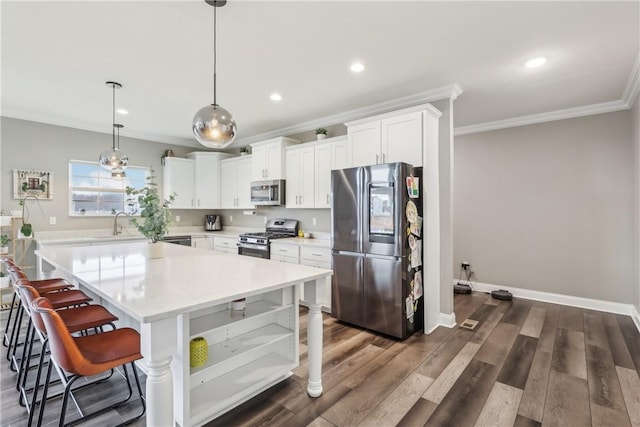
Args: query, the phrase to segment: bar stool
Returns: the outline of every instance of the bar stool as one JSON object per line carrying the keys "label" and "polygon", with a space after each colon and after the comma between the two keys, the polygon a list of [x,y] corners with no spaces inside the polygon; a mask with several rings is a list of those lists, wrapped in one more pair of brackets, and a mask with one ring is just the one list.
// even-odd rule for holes
{"label": "bar stool", "polygon": [[[16,332],[17,320],[21,311],[21,305],[16,306],[16,300],[20,297],[14,287],[14,292],[9,313],[7,319],[2,343],[4,347],[9,347],[13,339],[9,336],[9,329],[11,329],[11,337],[13,337]],[[34,280],[32,284],[41,294],[50,292],[66,290],[73,288],[73,285],[61,278],[56,279]],[[24,272],[16,265],[10,257],[2,256],[0,261],[4,263],[11,277],[13,283],[22,278],[28,278]],[[13,317],[13,328],[11,328],[11,321]],[[15,317],[13,316],[14,308],[16,308]]]}
{"label": "bar stool", "polygon": [[[31,305],[34,300],[40,297],[38,293],[33,287],[26,285],[20,285],[18,289],[20,293],[21,300],[31,317],[33,326],[29,343],[27,354],[23,356],[22,360],[26,360],[25,366],[21,368],[22,381],[19,377],[20,404],[26,408],[29,415],[28,426],[32,424],[35,408],[38,402],[37,398],[41,375],[44,364],[48,341],[44,324],[40,315],[31,309]],[[103,330],[103,326],[110,325],[115,331],[116,327],[114,323],[118,318],[101,305],[89,305],[62,310],[58,312],[69,332],[74,333],[94,329],[96,333]],[[41,343],[40,355],[36,379],[32,389],[27,389],[27,378],[30,368],[30,362],[36,333]],[[31,402],[29,402],[28,393],[33,390]]]}
{"label": "bar stool", "polygon": [[[69,393],[74,382],[82,377],[96,375],[115,368],[122,366],[129,391],[127,398],[73,421],[70,425],[99,415],[123,405],[132,397],[133,393],[126,365],[130,364],[133,370],[142,408],[141,413],[122,423],[127,424],[143,416],[146,409],[145,403],[137,371],[134,362],[142,358],[140,351],[140,336],[133,328],[123,328],[94,335],[75,337],[70,334],[58,312],[54,311],[46,298],[38,298],[32,302],[33,311],[41,315],[45,325],[52,359],[71,376],[65,386],[59,422],[59,426],[65,426],[64,422]],[[46,400],[52,365],[49,363],[42,401]],[[40,405],[40,422],[45,405]]]}
{"label": "bar stool", "polygon": [[[93,299],[80,290],[66,290],[58,292],[49,292],[45,294],[49,300],[54,309],[59,309],[88,304]],[[21,329],[24,310],[21,304],[18,308],[11,336],[11,340],[7,349],[7,360],[11,361],[10,369],[14,371],[18,371],[18,360],[16,357],[17,348],[19,344],[20,330]],[[32,282],[27,278],[17,274],[16,277],[23,277],[12,283],[17,294],[19,285],[31,285]],[[40,296],[44,295],[38,291]]]}

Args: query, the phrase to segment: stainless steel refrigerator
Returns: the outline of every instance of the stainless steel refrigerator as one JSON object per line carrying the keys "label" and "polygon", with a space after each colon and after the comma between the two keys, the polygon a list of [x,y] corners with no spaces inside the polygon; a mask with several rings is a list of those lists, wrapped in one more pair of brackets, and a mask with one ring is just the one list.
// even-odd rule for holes
{"label": "stainless steel refrigerator", "polygon": [[[421,177],[422,170],[405,163],[394,163],[332,171],[332,204],[331,213],[333,274],[332,281],[332,316],[342,321],[402,339],[423,328],[423,304],[421,279],[422,275],[421,226],[422,222],[421,211],[422,204]],[[408,176],[414,185],[412,194],[407,182]]]}

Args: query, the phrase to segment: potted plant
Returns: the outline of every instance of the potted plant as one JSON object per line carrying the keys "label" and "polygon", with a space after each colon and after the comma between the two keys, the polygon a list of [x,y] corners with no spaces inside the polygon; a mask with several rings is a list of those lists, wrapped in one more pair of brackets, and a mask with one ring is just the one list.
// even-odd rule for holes
{"label": "potted plant", "polygon": [[244,146],[240,148],[240,154],[241,156],[251,154],[251,147],[249,146]]}
{"label": "potted plant", "polygon": [[1,271],[0,272],[0,288],[4,288],[9,286],[10,278],[7,274]]}
{"label": "potted plant", "polygon": [[322,128],[317,128],[315,131],[317,139],[319,140],[324,139],[327,137],[327,133],[328,133],[327,129],[320,127]]}
{"label": "potted plant", "polygon": [[0,255],[4,255],[9,253],[9,249],[8,245],[11,240],[6,234],[2,234],[4,235],[0,235]]}
{"label": "potted plant", "polygon": [[22,208],[22,212],[21,216],[23,220],[23,223],[19,231],[18,238],[33,238],[33,229],[32,224],[28,222],[29,215],[29,211],[26,205],[26,201],[29,199],[33,199],[38,201],[37,197],[32,195],[28,195],[21,199],[19,203]]}
{"label": "potted plant", "polygon": [[141,234],[150,239],[149,258],[157,258],[162,257],[162,245],[157,244],[162,240],[168,232],[168,227],[171,220],[170,205],[175,198],[175,194],[171,194],[169,200],[163,200],[158,191],[158,186],[155,180],[154,171],[152,167],[150,174],[147,178],[147,185],[139,190],[132,187],[126,187],[126,194],[137,196],[140,212],[140,217],[144,219],[143,223],[136,218],[131,217],[129,221],[136,227]]}

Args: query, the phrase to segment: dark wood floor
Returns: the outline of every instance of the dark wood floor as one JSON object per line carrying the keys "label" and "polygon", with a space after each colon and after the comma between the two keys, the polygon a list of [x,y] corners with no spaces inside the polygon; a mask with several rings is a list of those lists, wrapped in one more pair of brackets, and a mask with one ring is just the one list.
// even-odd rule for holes
{"label": "dark wood floor", "polygon": [[[459,323],[467,318],[479,321],[474,330],[439,328],[430,335],[417,334],[404,341],[393,340],[342,324],[326,315],[324,323],[323,383],[324,394],[316,400],[306,395],[306,313],[301,313],[301,363],[290,378],[207,425],[212,426],[396,426],[474,426],[640,426],[640,336],[630,317],[518,299],[511,302],[492,300],[487,294],[475,293],[471,295],[455,295],[455,313]],[[24,425],[24,410],[16,406],[13,388],[13,376],[3,358],[0,386],[2,405],[0,426]],[[90,425],[114,425],[117,416],[94,421]],[[46,421],[53,423],[56,414],[50,414]]]}

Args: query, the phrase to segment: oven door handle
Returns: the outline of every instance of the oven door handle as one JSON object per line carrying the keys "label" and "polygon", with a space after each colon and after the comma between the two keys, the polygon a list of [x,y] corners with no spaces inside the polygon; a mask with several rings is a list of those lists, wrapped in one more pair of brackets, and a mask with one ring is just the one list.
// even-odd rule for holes
{"label": "oven door handle", "polygon": [[268,250],[268,246],[267,245],[263,245],[244,243],[237,243],[237,246],[241,248],[253,249],[257,250],[261,250],[266,252]]}

